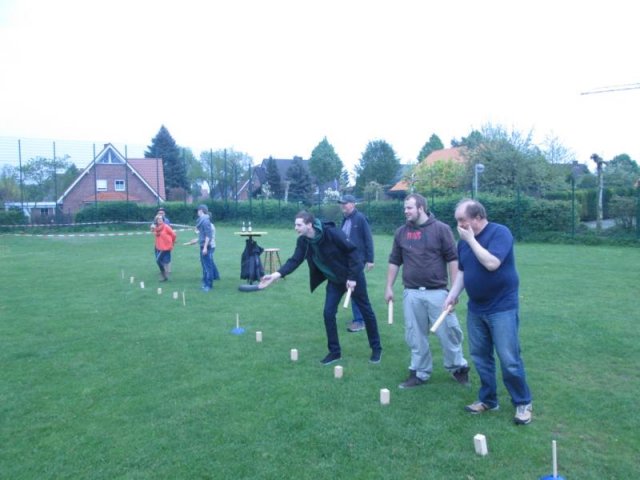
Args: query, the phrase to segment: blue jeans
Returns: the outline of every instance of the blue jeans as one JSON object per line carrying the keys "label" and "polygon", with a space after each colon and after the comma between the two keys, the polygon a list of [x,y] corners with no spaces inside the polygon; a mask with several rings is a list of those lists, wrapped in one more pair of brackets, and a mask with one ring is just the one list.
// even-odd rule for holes
{"label": "blue jeans", "polygon": [[207,254],[203,255],[202,251],[202,247],[200,247],[200,260],[202,268],[202,286],[204,287],[213,288],[213,280],[219,279],[219,274],[216,266],[213,260],[213,255],[215,248],[207,248]]}
{"label": "blue jeans", "polygon": [[[328,281],[326,288],[326,294],[323,314],[327,339],[327,343],[329,352],[339,354],[341,351],[336,320],[337,309],[346,290],[346,284],[339,284]],[[363,316],[368,339],[371,349],[375,351],[382,350],[378,329],[376,317],[369,301],[364,273],[362,273],[356,280],[356,287],[352,293],[351,299],[358,307]]]}
{"label": "blue jeans", "polygon": [[520,355],[520,346],[518,337],[519,321],[518,309],[495,313],[479,315],[469,311],[467,315],[467,325],[470,354],[481,380],[481,385],[478,397],[480,401],[492,408],[498,405],[494,348],[499,360],[504,384],[511,397],[512,404],[516,406],[530,403],[532,399],[526,379],[524,364]]}
{"label": "blue jeans", "polygon": [[363,324],[364,322],[364,318],[357,305],[355,302],[352,302],[352,308],[353,322]]}

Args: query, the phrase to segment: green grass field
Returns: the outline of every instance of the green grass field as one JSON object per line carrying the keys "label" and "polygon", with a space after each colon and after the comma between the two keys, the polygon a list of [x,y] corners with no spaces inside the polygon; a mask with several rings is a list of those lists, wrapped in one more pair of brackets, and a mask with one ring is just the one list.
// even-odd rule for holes
{"label": "green grass field", "polygon": [[[557,439],[560,474],[569,479],[627,479],[637,477],[640,418],[634,409],[640,393],[640,330],[637,323],[639,249],[519,244],[515,252],[521,278],[521,338],[525,363],[534,397],[534,422],[521,428],[512,423],[513,411],[504,387],[500,386],[501,411],[481,416],[466,415],[462,407],[475,400],[479,381],[473,369],[471,389],[458,385],[442,368],[440,346],[434,341],[435,373],[427,385],[407,392],[396,387],[406,377],[409,354],[404,341],[401,305],[397,301],[394,325],[388,325],[383,293],[391,237],[376,236],[377,264],[368,275],[370,297],[378,316],[385,354],[380,365],[368,364],[369,351],[365,333],[348,334],[345,329],[351,313],[340,307],[339,318],[345,378],[333,379],[333,368],[319,365],[327,349],[322,320],[323,289],[309,294],[307,266],[267,290],[255,293],[239,293],[240,256],[244,245],[229,226],[219,226],[215,259],[223,277],[210,294],[201,293],[197,247],[176,246],[171,283],[158,284],[151,235],[104,237],[0,237],[0,479],[156,479],[160,478],[357,479],[533,479],[551,473],[551,440]],[[258,242],[264,247],[280,247],[283,262],[294,249],[294,230],[271,231]],[[485,433],[490,454],[482,458],[474,453],[473,435]],[[391,389],[391,405],[380,406],[379,389]],[[237,313],[247,333],[233,336]],[[300,350],[299,362],[288,359],[291,347]],[[192,238],[192,231],[179,233],[179,243]],[[263,343],[255,342],[255,331],[263,331]],[[464,325],[465,307],[460,306],[457,314]]]}

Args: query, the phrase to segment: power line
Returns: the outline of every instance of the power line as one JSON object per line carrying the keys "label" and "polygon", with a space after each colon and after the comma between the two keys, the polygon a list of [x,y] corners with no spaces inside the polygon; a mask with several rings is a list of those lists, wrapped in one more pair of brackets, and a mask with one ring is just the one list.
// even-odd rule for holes
{"label": "power line", "polygon": [[626,84],[602,87],[591,90],[585,92],[581,92],[580,95],[586,95],[604,93],[622,91],[637,89],[640,89],[640,83],[634,83],[630,84]]}

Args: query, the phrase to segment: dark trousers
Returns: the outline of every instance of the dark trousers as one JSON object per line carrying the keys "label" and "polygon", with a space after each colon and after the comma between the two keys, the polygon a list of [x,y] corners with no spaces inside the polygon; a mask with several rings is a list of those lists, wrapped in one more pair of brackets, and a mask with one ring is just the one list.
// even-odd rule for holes
{"label": "dark trousers", "polygon": [[[334,353],[341,353],[336,318],[337,310],[346,291],[346,285],[330,282],[327,282],[325,303],[323,312],[329,352]],[[375,313],[372,308],[368,296],[365,276],[362,272],[356,280],[356,287],[352,293],[351,301],[356,304],[363,317],[368,338],[371,349],[375,351],[382,350]]]}

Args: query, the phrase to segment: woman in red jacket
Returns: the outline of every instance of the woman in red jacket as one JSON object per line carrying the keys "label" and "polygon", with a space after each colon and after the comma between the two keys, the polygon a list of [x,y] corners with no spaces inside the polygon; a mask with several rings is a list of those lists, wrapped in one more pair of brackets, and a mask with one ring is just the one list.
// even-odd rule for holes
{"label": "woman in red jacket", "polygon": [[170,226],[164,223],[164,219],[162,215],[156,215],[154,223],[155,225],[153,230],[155,235],[155,253],[156,261],[160,270],[161,282],[167,281],[169,279],[167,266],[171,261],[171,251],[175,244],[177,238],[176,234]]}

